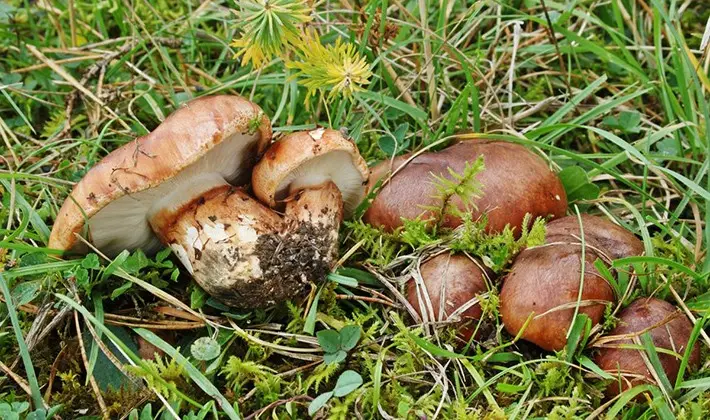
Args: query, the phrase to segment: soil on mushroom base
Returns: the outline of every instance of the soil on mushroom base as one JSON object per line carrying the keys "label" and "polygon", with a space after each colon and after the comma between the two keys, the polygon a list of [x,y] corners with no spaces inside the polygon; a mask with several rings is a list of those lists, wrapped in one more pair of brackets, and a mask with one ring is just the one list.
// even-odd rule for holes
{"label": "soil on mushroom base", "polygon": [[255,253],[259,260],[259,264],[263,274],[259,281],[244,285],[240,291],[240,306],[247,308],[264,307],[265,299],[271,304],[276,302],[295,298],[304,294],[308,289],[309,281],[318,282],[323,281],[330,271],[330,265],[334,258],[332,244],[330,238],[330,230],[324,226],[301,222],[295,230],[282,234],[274,234],[262,235],[256,243]]}

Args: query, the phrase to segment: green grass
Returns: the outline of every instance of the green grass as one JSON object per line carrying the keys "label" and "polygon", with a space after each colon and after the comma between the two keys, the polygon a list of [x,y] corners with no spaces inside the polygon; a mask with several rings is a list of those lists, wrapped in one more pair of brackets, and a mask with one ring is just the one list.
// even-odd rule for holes
{"label": "green grass", "polygon": [[[398,418],[707,418],[710,414],[710,342],[705,334],[710,316],[710,140],[707,122],[710,116],[710,53],[700,50],[710,11],[702,2],[674,0],[490,0],[486,1],[348,0],[316,3],[307,26],[318,31],[322,44],[334,46],[338,38],[355,46],[350,51],[318,50],[313,66],[292,64],[301,57],[297,40],[284,43],[284,54],[269,56],[259,69],[243,61],[232,41],[241,37],[245,15],[237,16],[238,2],[162,0],[52,1],[11,0],[0,3],[0,265],[2,288],[0,314],[0,408],[45,418],[47,409],[65,418],[165,418],[307,417],[310,400],[335,390],[320,413],[336,419],[393,417]],[[450,328],[415,327],[401,301],[400,275],[421,255],[353,221],[342,229],[341,255],[349,255],[342,269],[308,298],[266,310],[239,312],[222,306],[198,288],[167,253],[148,257],[136,252],[108,260],[93,254],[81,260],[60,261],[46,244],[56,213],[76,181],[108,152],[155,128],[164,117],[191,98],[214,93],[240,94],[259,104],[280,133],[322,125],[348,129],[369,165],[407,151],[443,147],[455,133],[468,132],[520,143],[544,153],[556,170],[564,170],[567,191],[575,194],[567,214],[596,213],[617,221],[643,239],[647,255],[617,261],[618,279],[609,278],[626,303],[640,296],[656,295],[690,312],[697,321],[692,337],[702,345],[702,369],[687,368],[688,351],[683,356],[682,378],[633,389],[610,401],[601,392],[610,379],[592,363],[590,345],[603,330],[590,328],[581,315],[570,329],[570,336],[583,341],[558,354],[545,353],[503,331],[495,293],[487,296],[482,324],[491,334],[460,349]],[[342,54],[363,57],[371,73],[360,72],[370,83],[331,95],[316,88],[326,80],[326,64]],[[341,363],[325,365],[315,332],[358,324],[362,338]],[[158,361],[141,360],[138,347],[150,342],[165,353]],[[657,371],[659,353],[644,336],[638,343]],[[191,344],[202,336],[217,356],[206,359]],[[338,380],[345,371],[355,371],[363,381],[356,389]],[[278,50],[281,43],[269,33],[251,36]],[[637,276],[620,272],[633,264]],[[603,327],[612,326],[614,313],[609,313]],[[300,14],[289,26],[305,21]]]}

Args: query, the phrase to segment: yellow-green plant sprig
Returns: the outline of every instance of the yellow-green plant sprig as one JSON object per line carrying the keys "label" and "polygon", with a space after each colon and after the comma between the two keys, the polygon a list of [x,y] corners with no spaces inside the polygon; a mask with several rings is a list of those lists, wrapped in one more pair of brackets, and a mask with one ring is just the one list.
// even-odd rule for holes
{"label": "yellow-green plant sprig", "polygon": [[[358,53],[354,44],[343,42],[339,37],[334,44],[323,45],[316,31],[312,30],[306,32],[296,51],[298,60],[289,61],[286,66],[296,70],[294,77],[298,79],[299,83],[308,89],[308,98],[318,92],[330,101],[340,93],[347,98],[351,97],[353,93],[364,90],[364,86],[370,83],[371,71],[366,59]],[[325,92],[329,92],[326,97]]]}
{"label": "yellow-green plant sprig", "polygon": [[240,5],[240,10],[236,12],[243,36],[232,41],[231,46],[237,48],[234,58],[242,57],[242,64],[252,63],[256,67],[261,66],[273,58],[284,54],[300,41],[301,34],[300,25],[311,20],[311,9],[305,0],[241,0]]}

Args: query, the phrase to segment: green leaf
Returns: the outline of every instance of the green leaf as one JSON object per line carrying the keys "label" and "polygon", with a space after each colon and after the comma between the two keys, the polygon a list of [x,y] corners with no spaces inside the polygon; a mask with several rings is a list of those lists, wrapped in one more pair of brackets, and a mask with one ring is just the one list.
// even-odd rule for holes
{"label": "green leaf", "polygon": [[356,372],[352,370],[347,370],[340,375],[333,391],[333,396],[340,397],[348,395],[362,385],[363,381],[362,377]]}
{"label": "green leaf", "polygon": [[323,359],[326,364],[330,364],[339,363],[344,360],[347,356],[347,353],[343,350],[338,350],[337,352],[331,353],[325,353]]}
{"label": "green leaf", "polygon": [[88,269],[99,269],[100,267],[100,263],[99,259],[97,255],[93,253],[89,253],[91,254],[86,255],[82,261],[81,264],[82,267]]}
{"label": "green leaf", "polygon": [[133,330],[150,343],[154,345],[176,360],[181,365],[192,380],[198,387],[219,404],[221,408],[229,418],[235,420],[240,418],[232,406],[215,385],[209,380],[179,352],[159,337],[150,331],[142,328],[138,328]]}
{"label": "green leaf", "polygon": [[579,200],[592,200],[598,198],[600,192],[600,188],[594,184],[590,182],[588,175],[580,166],[571,166],[564,169],[559,173],[559,177],[566,191],[568,201],[571,202]]}
{"label": "green leaf", "polygon": [[330,273],[329,275],[328,273],[328,279],[339,284],[350,287],[357,287],[358,283],[356,279],[338,274],[334,273]]}
{"label": "green leaf", "polygon": [[[126,375],[126,372],[116,367],[106,355],[103,351],[99,351],[99,347],[90,331],[86,329],[82,331],[82,338],[85,348],[90,348],[95,349],[96,355],[91,369],[91,373],[100,389],[105,392],[111,389],[123,389],[127,391],[138,391],[142,386]],[[111,326],[107,325],[106,328],[112,332],[122,343],[134,353],[138,353],[138,347],[131,332],[126,328],[118,326]],[[117,361],[122,364],[127,363],[127,359],[123,355],[121,350],[109,339],[102,333],[100,338],[104,345],[104,348],[108,350],[113,360]]]}
{"label": "green leaf", "polygon": [[513,394],[523,391],[528,388],[528,384],[521,384],[519,385],[500,382],[496,384],[496,390],[504,393]]}
{"label": "green leaf", "polygon": [[609,410],[606,417],[609,420],[617,419],[620,412],[625,408],[626,408],[628,403],[641,393],[649,391],[653,387],[650,385],[639,385],[629,389],[621,394],[616,402]]}
{"label": "green leaf", "polygon": [[91,287],[88,270],[82,267],[77,267],[74,273],[75,280],[77,286],[81,288],[88,293],[90,291]]}
{"label": "green leaf", "polygon": [[335,353],[341,349],[341,338],[340,334],[336,331],[332,330],[321,330],[316,334],[318,342],[323,349],[327,353]]}
{"label": "green leaf", "polygon": [[124,284],[117,288],[112,291],[110,298],[113,300],[125,293],[125,292],[131,288],[133,283],[129,282],[125,282]]}
{"label": "green leaf", "polygon": [[626,286],[626,284],[621,285],[614,276],[609,269],[604,261],[599,258],[595,260],[594,265],[601,277],[602,277],[613,287],[615,296],[619,298],[623,296]]}
{"label": "green leaf", "polygon": [[668,393],[672,392],[674,388],[671,384],[668,378],[657,353],[655,344],[654,344],[649,332],[642,334],[640,338],[645,351],[646,351],[648,358],[655,372],[660,380],[660,384]]}
{"label": "green leaf", "polygon": [[121,267],[130,254],[128,250],[124,250],[105,268],[103,272],[101,277],[101,281],[103,281],[110,277],[119,267]]}
{"label": "green leaf", "polygon": [[193,309],[198,309],[202,308],[209,298],[209,295],[199,286],[195,285],[190,295],[190,307]]}
{"label": "green leaf", "polygon": [[16,306],[20,306],[28,303],[32,301],[37,295],[41,286],[41,281],[37,280],[35,281],[29,281],[20,283],[13,288],[12,292],[13,300]]}
{"label": "green leaf", "polygon": [[566,358],[567,362],[571,362],[575,355],[577,348],[581,342],[586,342],[586,339],[591,329],[592,325],[591,319],[585,314],[581,313],[576,316],[569,334],[565,348],[566,352]]}
{"label": "green leaf", "polygon": [[47,420],[47,413],[45,409],[41,408],[40,408],[28,414],[25,419],[28,420]]}
{"label": "green leaf", "polygon": [[341,346],[343,350],[348,351],[354,348],[357,344],[360,338],[361,334],[361,330],[359,326],[355,325],[349,325],[344,327],[340,331],[340,338]]}
{"label": "green leaf", "polygon": [[209,337],[201,337],[196,340],[192,344],[190,349],[193,357],[198,360],[204,361],[208,361],[216,358],[220,355],[221,348],[220,344],[215,340]]}
{"label": "green leaf", "polygon": [[624,133],[636,133],[640,132],[640,128],[641,114],[636,111],[623,111],[617,116],[609,116],[603,119],[602,123],[609,128],[617,129]]}
{"label": "green leaf", "polygon": [[14,402],[11,404],[12,410],[16,413],[22,413],[26,411],[30,408],[30,406],[29,402],[23,401],[21,402]]}
{"label": "green leaf", "polygon": [[356,92],[356,96],[383,104],[385,107],[389,107],[397,109],[409,115],[414,119],[418,121],[425,121],[429,118],[427,112],[421,109],[412,106],[406,103],[393,98],[392,97],[369,91]]}
{"label": "green leaf", "polygon": [[333,391],[321,394],[317,397],[309,404],[308,413],[311,417],[324,406],[333,396]]}
{"label": "green leaf", "polygon": [[382,283],[375,276],[368,272],[356,268],[346,267],[342,267],[337,270],[337,274],[345,276],[354,279],[359,283],[362,283],[369,286],[382,287]]}
{"label": "green leaf", "polygon": [[307,333],[312,335],[314,333],[317,313],[317,309],[321,292],[322,292],[322,288],[320,288],[317,293],[310,306],[308,314],[305,321],[303,331]]}
{"label": "green leaf", "polygon": [[152,404],[148,403],[143,409],[141,412],[140,416],[140,420],[151,420],[153,419],[152,408]]}
{"label": "green leaf", "polygon": [[582,355],[579,359],[580,364],[584,367],[590,370],[601,377],[605,379],[614,379],[614,376],[603,370],[599,366],[586,356]]}
{"label": "green leaf", "polygon": [[144,253],[140,250],[137,250],[127,258],[122,267],[130,274],[136,274],[142,269],[146,267],[150,264],[150,260],[146,257]]}
{"label": "green leaf", "polygon": [[426,340],[411,333],[408,333],[409,337],[419,346],[423,349],[432,354],[433,356],[447,358],[464,358],[464,356],[450,351],[442,348]]}
{"label": "green leaf", "polygon": [[172,251],[171,248],[164,248],[156,254],[155,259],[155,261],[160,263],[161,262],[165,260],[170,255]]}
{"label": "green leaf", "polygon": [[391,135],[384,135],[379,139],[378,144],[383,153],[389,156],[397,155],[409,147],[410,142],[405,136],[409,128],[409,124],[405,122],[405,123],[399,125]]}
{"label": "green leaf", "polygon": [[0,273],[0,291],[3,296],[6,303],[6,309],[14,332],[19,354],[22,360],[31,392],[31,396],[35,407],[43,407],[44,401],[39,386],[30,354],[25,341],[19,319],[16,312],[8,285],[2,273]]}

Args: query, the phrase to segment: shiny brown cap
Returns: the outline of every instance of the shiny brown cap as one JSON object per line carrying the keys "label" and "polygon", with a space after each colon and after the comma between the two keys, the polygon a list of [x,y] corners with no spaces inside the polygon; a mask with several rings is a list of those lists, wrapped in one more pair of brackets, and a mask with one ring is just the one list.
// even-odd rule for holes
{"label": "shiny brown cap", "polygon": [[[495,233],[501,232],[508,223],[519,234],[526,214],[530,213],[534,217],[560,217],[565,214],[567,206],[566,194],[561,181],[544,160],[521,145],[506,142],[487,140],[466,140],[436,152],[425,152],[408,161],[411,155],[403,155],[374,167],[371,172],[370,189],[391,170],[396,172],[381,188],[364,216],[366,222],[390,232],[403,225],[402,218],[427,220],[433,217],[431,209],[444,206],[438,196],[434,175],[450,178],[449,169],[461,174],[468,163],[472,163],[482,155],[485,167],[476,177],[482,185],[482,196],[473,201],[477,208],[472,211],[474,220],[485,215],[488,219],[487,231]],[[454,217],[446,217],[441,225],[448,228],[455,228],[461,224],[461,219]],[[458,197],[451,197],[452,203],[464,211],[464,205]]]}
{"label": "shiny brown cap", "polygon": [[[611,259],[617,259],[632,256],[642,255],[644,251],[643,243],[630,231],[606,219],[596,216],[583,214],[581,217],[582,227],[584,234],[585,244],[598,249]],[[551,221],[546,226],[546,243],[569,242],[580,243],[582,231],[576,214]]]}
{"label": "shiny brown cap", "polygon": [[[464,254],[456,254],[442,253],[422,263],[420,269],[423,287],[419,286],[414,278],[410,279],[406,284],[406,297],[422,320],[430,323],[448,321],[450,316],[455,314],[460,321],[457,326],[460,338],[467,343],[476,330],[477,322],[482,316],[482,310],[480,304],[476,302],[472,304],[477,295],[482,295],[488,292],[487,274],[482,268],[483,266],[475,262]],[[425,292],[429,301],[424,297]]]}
{"label": "shiny brown cap", "polygon": [[[594,360],[600,368],[616,377],[621,376],[621,381],[616,380],[607,387],[607,395],[612,397],[634,386],[646,383],[655,383],[654,377],[645,361],[644,350],[627,348],[634,344],[635,338],[640,339],[642,333],[648,333],[657,352],[660,363],[671,384],[675,383],[680,369],[681,361],[686,350],[693,330],[693,325],[683,313],[670,303],[656,298],[639,298],[633,302],[620,313],[617,327],[599,341],[600,351]],[[688,359],[688,367],[695,369],[701,364],[701,353],[699,344],[695,342]]]}

